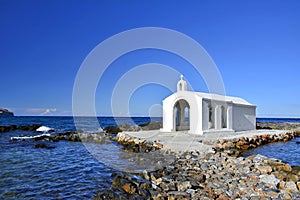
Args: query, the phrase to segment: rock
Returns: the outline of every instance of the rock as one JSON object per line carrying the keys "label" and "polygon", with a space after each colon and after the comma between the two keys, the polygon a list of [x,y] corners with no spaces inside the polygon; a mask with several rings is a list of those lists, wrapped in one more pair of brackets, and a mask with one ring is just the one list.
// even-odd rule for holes
{"label": "rock", "polygon": [[168,184],[167,184],[163,182],[159,184],[159,187],[164,191],[168,191],[169,189]]}
{"label": "rock", "polygon": [[18,126],[14,125],[4,126],[0,126],[0,132],[7,132],[16,130],[29,131],[36,131],[36,129],[37,129],[42,126],[38,124],[34,124],[32,125],[24,125]]}
{"label": "rock", "polygon": [[191,188],[191,183],[189,181],[185,181],[183,182],[178,182],[176,185],[178,191],[186,191],[186,190]]}
{"label": "rock", "polygon": [[[291,172],[292,171],[292,167],[288,164],[282,163],[276,163],[278,164],[273,163],[271,164],[269,165],[271,166],[276,170],[274,171],[278,171]],[[272,165],[273,164],[273,167]]]}
{"label": "rock", "polygon": [[39,148],[52,149],[56,147],[46,145],[45,143],[40,143],[35,145],[34,144],[33,148]]}
{"label": "rock", "polygon": [[123,131],[117,126],[108,126],[103,129],[106,133],[108,133],[116,134]]}
{"label": "rock", "polygon": [[274,187],[272,188],[277,188],[277,184],[281,181],[280,180],[276,178],[273,174],[269,175],[260,175],[259,178],[260,176],[260,181],[268,184],[272,186]]}
{"label": "rock", "polygon": [[106,190],[98,192],[97,195],[92,199],[96,200],[111,199],[118,199],[121,197],[118,194],[114,193],[114,191],[110,189],[108,190]]}
{"label": "rock", "polygon": [[299,180],[296,184],[298,188],[299,192],[300,190],[300,182]]}
{"label": "rock", "polygon": [[281,190],[279,194],[279,199],[291,200],[292,199],[290,195],[284,190]]}
{"label": "rock", "polygon": [[179,199],[177,200],[181,199],[183,200],[184,199],[190,199],[190,194],[189,194],[185,192],[175,191],[171,191],[167,193],[168,196],[168,200],[173,200],[177,199],[175,200]]}
{"label": "rock", "polygon": [[0,116],[8,117],[9,116],[14,116],[14,113],[6,109],[2,108],[0,108]]}
{"label": "rock", "polygon": [[270,174],[272,171],[272,167],[268,166],[258,166],[256,167],[261,174]]}
{"label": "rock", "polygon": [[158,142],[154,142],[153,146],[159,149],[162,149],[163,147],[163,145],[162,144]]}
{"label": "rock", "polygon": [[300,180],[298,176],[298,175],[292,173],[288,173],[286,177],[286,180],[289,181],[296,182]]}
{"label": "rock", "polygon": [[124,185],[123,185],[122,189],[127,193],[131,195],[135,194],[136,190],[136,188],[132,185],[128,183]]}
{"label": "rock", "polygon": [[150,123],[142,124],[140,126],[142,130],[158,130],[161,128],[162,128],[162,122],[148,122]]}
{"label": "rock", "polygon": [[149,180],[150,180],[150,178],[147,171],[145,170],[144,169],[143,174],[144,179]]}
{"label": "rock", "polygon": [[255,157],[253,158],[253,162],[257,163],[262,162],[264,162],[262,161],[269,159],[267,157],[259,154],[255,155]]}
{"label": "rock", "polygon": [[223,194],[219,195],[219,197],[215,200],[230,200],[232,199]]}
{"label": "rock", "polygon": [[298,192],[298,191],[297,187],[295,183],[291,181],[290,181],[285,184],[283,189],[289,193],[290,194],[294,192]]}

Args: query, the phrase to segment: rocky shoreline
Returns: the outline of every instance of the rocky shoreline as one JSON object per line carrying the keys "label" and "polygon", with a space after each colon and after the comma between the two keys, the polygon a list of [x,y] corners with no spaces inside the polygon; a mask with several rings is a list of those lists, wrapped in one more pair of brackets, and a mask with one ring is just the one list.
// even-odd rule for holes
{"label": "rocky shoreline", "polygon": [[[143,173],[125,173],[121,172],[111,175],[115,177],[109,189],[100,191],[93,199],[220,199],[300,199],[300,167],[288,165],[280,160],[259,155],[250,156],[245,159],[241,154],[248,149],[269,143],[278,142],[285,142],[300,136],[299,124],[271,124],[258,124],[258,126],[265,129],[293,129],[286,133],[255,135],[252,137],[245,137],[212,141],[203,141],[214,147],[207,152],[191,151],[186,152],[172,153],[175,157],[173,162],[157,170],[151,171],[143,171]],[[148,141],[126,135],[123,131],[150,130],[154,127],[160,127],[159,121],[156,123],[149,123],[150,128],[146,126],[133,126],[123,125],[116,127],[106,127],[106,133],[85,133],[80,131],[76,132],[57,133],[54,135],[43,135],[33,139],[38,141],[45,139],[54,142],[61,140],[77,142],[104,142],[108,140],[117,142],[119,144],[123,145],[125,151],[140,153],[144,153],[155,151],[163,155],[171,152],[159,151],[164,147],[159,141]],[[32,125],[30,126],[16,126],[0,127],[0,132],[15,130],[35,130],[39,125]],[[33,148],[43,148],[50,149],[54,147],[43,144],[36,144]]]}
{"label": "rocky shoreline", "polygon": [[[213,141],[206,141],[215,147],[208,152],[188,151],[190,152],[177,153],[175,161],[161,169],[149,172],[145,171],[139,174],[122,173],[116,174],[110,189],[100,191],[93,199],[217,199],[221,200],[238,199],[300,199],[300,167],[290,165],[278,159],[270,158],[260,155],[256,155],[245,158],[241,156],[243,151],[262,145],[275,142],[286,142],[294,138],[300,136],[299,125],[293,124],[293,130],[283,134],[271,134],[255,135],[252,137],[245,137]],[[279,125],[286,128],[289,124]],[[132,138],[133,141],[138,138]]]}
{"label": "rocky shoreline", "polygon": [[[230,152],[231,148],[218,148],[220,143],[216,143],[216,149],[206,153],[194,151],[177,154],[175,162],[161,169],[151,172],[144,171],[143,173],[136,175],[121,173],[116,176],[109,190],[99,192],[95,199],[221,199],[266,199],[270,198],[275,199],[300,199],[300,171],[299,167],[293,167],[277,159],[267,157],[260,155],[251,156],[246,158],[239,156],[235,156]],[[286,135],[281,135],[282,138],[292,138],[290,133]]]}

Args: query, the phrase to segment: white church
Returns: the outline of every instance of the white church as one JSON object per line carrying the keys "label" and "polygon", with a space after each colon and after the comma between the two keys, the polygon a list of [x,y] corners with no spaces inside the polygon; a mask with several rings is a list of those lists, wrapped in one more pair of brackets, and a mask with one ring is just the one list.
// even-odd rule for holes
{"label": "white church", "polygon": [[177,92],[163,100],[163,128],[159,131],[165,132],[185,131],[192,134],[204,135],[204,133],[225,132],[231,132],[251,130],[256,130],[256,106],[251,104],[242,98],[225,96],[214,94],[188,91],[187,86],[187,82],[183,79],[183,75],[177,85]]}

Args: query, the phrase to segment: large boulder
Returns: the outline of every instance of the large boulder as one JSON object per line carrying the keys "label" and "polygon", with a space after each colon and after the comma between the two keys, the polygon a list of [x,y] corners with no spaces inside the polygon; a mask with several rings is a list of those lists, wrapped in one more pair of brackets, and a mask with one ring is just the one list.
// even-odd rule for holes
{"label": "large boulder", "polygon": [[2,108],[0,108],[0,116],[14,116],[14,113],[9,111],[9,110]]}

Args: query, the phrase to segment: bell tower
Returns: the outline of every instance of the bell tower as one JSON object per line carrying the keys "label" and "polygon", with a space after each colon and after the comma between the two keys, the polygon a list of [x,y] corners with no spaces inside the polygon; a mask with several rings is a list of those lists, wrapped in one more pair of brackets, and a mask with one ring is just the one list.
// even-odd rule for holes
{"label": "bell tower", "polygon": [[183,74],[182,76],[181,74],[180,79],[177,84],[177,92],[183,91],[187,91],[187,83],[184,79],[183,81]]}

